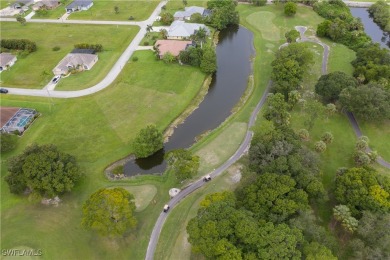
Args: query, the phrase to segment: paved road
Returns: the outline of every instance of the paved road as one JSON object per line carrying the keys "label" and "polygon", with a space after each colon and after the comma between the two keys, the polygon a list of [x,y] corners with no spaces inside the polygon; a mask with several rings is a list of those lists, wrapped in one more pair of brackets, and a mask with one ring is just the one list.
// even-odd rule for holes
{"label": "paved road", "polygon": [[[147,20],[140,22],[123,22],[117,21],[113,22],[109,21],[86,21],[70,20],[65,22],[70,23],[99,24],[137,25],[140,26],[140,30],[109,72],[103,80],[94,86],[87,89],[72,91],[60,91],[47,89],[32,89],[10,88],[6,88],[9,90],[9,94],[32,96],[63,98],[71,98],[85,96],[98,92],[107,87],[114,81],[126,64],[129,59],[140,43],[146,32],[147,25],[152,24],[161,11],[161,7],[167,3],[167,0],[161,1],[152,14]],[[33,21],[49,23],[47,22],[58,23],[62,22],[58,20],[29,20],[29,22]],[[16,21],[13,18],[0,18],[0,22],[9,20]]]}

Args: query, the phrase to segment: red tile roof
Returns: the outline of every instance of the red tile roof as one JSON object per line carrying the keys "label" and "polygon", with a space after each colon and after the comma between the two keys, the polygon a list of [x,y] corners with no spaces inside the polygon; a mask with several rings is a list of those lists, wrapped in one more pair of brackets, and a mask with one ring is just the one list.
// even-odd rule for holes
{"label": "red tile roof", "polygon": [[155,46],[159,45],[159,48],[158,46],[160,56],[163,56],[165,53],[170,52],[172,55],[177,56],[179,55],[180,51],[184,51],[187,46],[188,45],[192,43],[192,41],[188,41],[170,40],[157,40],[155,44]]}

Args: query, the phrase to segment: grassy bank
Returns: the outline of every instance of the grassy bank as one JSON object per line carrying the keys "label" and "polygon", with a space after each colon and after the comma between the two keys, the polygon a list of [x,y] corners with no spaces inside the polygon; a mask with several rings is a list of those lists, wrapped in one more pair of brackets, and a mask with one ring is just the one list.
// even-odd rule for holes
{"label": "grassy bank", "polygon": [[[1,74],[1,86],[21,88],[43,88],[50,80],[54,75],[51,70],[73,49],[75,44],[82,43],[98,43],[103,45],[104,51],[98,54],[99,60],[90,71],[84,71],[60,80],[58,84],[58,89],[83,89],[94,85],[102,80],[106,75],[134,37],[138,31],[138,27],[127,26],[101,25],[80,25],[58,24],[45,24],[27,23],[24,27],[17,23],[5,22],[1,24],[1,37],[7,39],[28,39],[37,43],[37,51],[30,54],[23,58],[20,56],[15,64],[10,70],[6,71]],[[61,48],[57,51],[52,51],[55,46]]]}

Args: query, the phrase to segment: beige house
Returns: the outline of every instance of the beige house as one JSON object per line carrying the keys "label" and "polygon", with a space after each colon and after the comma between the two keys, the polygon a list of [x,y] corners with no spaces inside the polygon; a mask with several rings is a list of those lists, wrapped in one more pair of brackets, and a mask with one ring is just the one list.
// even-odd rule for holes
{"label": "beige house", "polygon": [[68,74],[70,70],[74,69],[81,70],[90,70],[98,60],[98,56],[96,54],[74,53],[70,53],[66,55],[52,71],[55,75],[64,75]]}
{"label": "beige house", "polygon": [[15,63],[17,59],[16,56],[9,53],[0,53],[0,72],[4,70],[6,70],[10,67]]}
{"label": "beige house", "polygon": [[42,9],[47,9],[49,10],[54,9],[60,5],[60,2],[57,0],[43,0],[35,3],[32,7],[33,10],[36,11]]}
{"label": "beige house", "polygon": [[188,41],[170,40],[157,40],[155,44],[155,46],[158,50],[160,59],[162,59],[165,54],[169,52],[170,53],[175,57],[179,56],[180,52],[185,50],[188,46],[192,45],[192,41]]}

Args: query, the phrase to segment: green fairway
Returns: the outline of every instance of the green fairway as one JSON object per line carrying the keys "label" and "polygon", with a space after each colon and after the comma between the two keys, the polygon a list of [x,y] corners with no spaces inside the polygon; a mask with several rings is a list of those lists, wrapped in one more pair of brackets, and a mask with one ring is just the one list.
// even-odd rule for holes
{"label": "green fairway", "polygon": [[[89,10],[76,12],[71,14],[67,19],[86,20],[93,20],[116,21],[124,21],[129,20],[129,16],[133,16],[134,20],[139,21],[146,20],[152,13],[160,1],[156,0],[136,1],[132,0],[128,1],[112,0],[103,0],[101,1],[94,1],[93,6]],[[118,7],[118,13],[115,12],[115,7]]]}
{"label": "green fairway", "polygon": [[[24,246],[43,250],[45,259],[56,259],[60,251],[62,259],[89,258],[143,259],[149,236],[155,220],[168,199],[168,191],[173,185],[169,175],[159,176],[142,176],[135,179],[113,183],[107,180],[103,174],[104,168],[113,162],[132,153],[131,141],[139,130],[152,122],[163,130],[183,111],[199,91],[205,75],[196,68],[176,64],[168,65],[160,61],[156,61],[152,51],[141,51],[134,53],[140,60],[128,64],[113,85],[97,94],[81,98],[71,99],[52,99],[6,95],[1,100],[1,106],[31,107],[36,109],[42,114],[19,140],[18,149],[11,154],[2,155],[2,160],[21,152],[28,143],[52,143],[58,146],[60,150],[73,154],[80,162],[85,178],[72,194],[62,196],[63,202],[56,208],[29,203],[26,197],[21,197],[10,194],[7,185],[2,180],[1,199],[2,228],[1,239],[1,247],[9,249]],[[134,194],[139,207],[136,214],[139,224],[136,231],[121,239],[112,239],[102,238],[91,232],[81,229],[81,206],[90,194],[103,187],[121,186],[123,185]],[[6,175],[6,164],[2,161],[2,176]]]}
{"label": "green fairway", "polygon": [[[1,24],[1,36],[6,39],[17,38],[28,39],[37,43],[37,51],[30,54],[24,58],[20,57],[11,69],[1,74],[1,86],[21,88],[43,88],[50,80],[54,75],[51,70],[73,49],[75,44],[82,43],[98,43],[103,45],[104,51],[98,54],[99,60],[90,71],[84,71],[60,80],[57,87],[60,89],[82,89],[90,87],[102,80],[134,37],[138,31],[138,27],[127,26],[101,25],[79,25],[57,24],[44,24],[28,23],[25,27],[17,23],[5,22]],[[56,46],[60,47],[60,50],[56,51],[51,50]]]}

